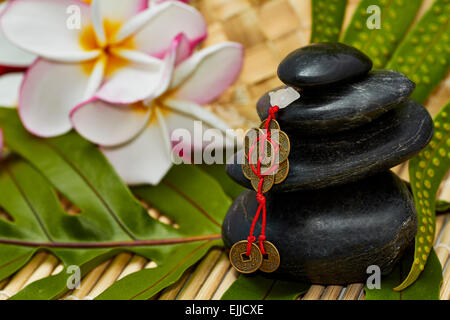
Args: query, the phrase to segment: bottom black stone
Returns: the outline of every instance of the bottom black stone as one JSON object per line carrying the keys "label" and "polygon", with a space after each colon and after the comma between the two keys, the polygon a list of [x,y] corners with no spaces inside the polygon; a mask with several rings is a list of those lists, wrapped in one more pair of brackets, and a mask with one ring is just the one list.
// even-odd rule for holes
{"label": "bottom black stone", "polygon": [[[405,183],[389,171],[350,184],[311,191],[304,191],[288,193],[274,193],[266,195],[267,217],[266,235],[268,240],[275,244],[280,253],[281,259],[280,267],[273,275],[278,278],[299,280],[319,284],[346,284],[364,281],[369,276],[366,272],[368,266],[375,265],[380,267],[382,274],[388,274],[415,237],[417,224],[413,199]],[[229,249],[235,242],[247,239],[252,220],[258,206],[255,192],[249,190],[243,192],[232,204],[224,221],[222,231],[225,244]],[[261,224],[261,218],[256,227],[255,236],[259,235]]]}

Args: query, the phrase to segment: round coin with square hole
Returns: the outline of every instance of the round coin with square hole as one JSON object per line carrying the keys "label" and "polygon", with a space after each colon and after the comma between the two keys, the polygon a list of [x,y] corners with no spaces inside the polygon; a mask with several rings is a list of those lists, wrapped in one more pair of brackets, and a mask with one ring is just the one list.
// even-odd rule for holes
{"label": "round coin with square hole", "polygon": [[278,251],[274,244],[268,241],[263,241],[263,246],[266,253],[267,254],[263,255],[263,260],[259,270],[266,273],[271,273],[277,270],[280,264],[280,256]]}
{"label": "round coin with square hole", "polygon": [[238,242],[234,244],[230,250],[229,255],[230,261],[232,265],[237,271],[241,273],[248,274],[252,273],[258,270],[261,266],[263,258],[260,250],[258,246],[254,243],[251,244],[251,251],[249,256],[247,256],[247,246],[248,242],[245,240]]}

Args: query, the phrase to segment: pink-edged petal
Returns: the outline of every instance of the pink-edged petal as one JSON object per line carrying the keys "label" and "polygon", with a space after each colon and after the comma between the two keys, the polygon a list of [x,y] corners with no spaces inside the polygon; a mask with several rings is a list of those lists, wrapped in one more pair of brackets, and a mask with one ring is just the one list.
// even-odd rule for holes
{"label": "pink-edged petal", "polygon": [[227,42],[209,47],[195,54],[181,64],[175,69],[171,85],[171,88],[175,90],[174,96],[178,99],[191,101],[200,104],[205,104],[214,100],[228,88],[237,78],[242,68],[243,58],[243,47],[236,43]]}
{"label": "pink-edged petal", "polygon": [[23,73],[9,73],[0,77],[0,107],[16,107],[18,103],[19,93],[20,88],[23,78]]}
{"label": "pink-edged petal", "polygon": [[100,148],[118,173],[126,183],[131,185],[146,184],[150,184],[155,185],[159,183],[172,166],[171,156],[167,153],[166,138],[155,118],[135,139],[124,145],[116,148]]}
{"label": "pink-edged petal", "polygon": [[157,98],[164,93],[169,89],[172,77],[173,72],[176,64],[186,59],[191,53],[191,49],[188,43],[187,37],[183,34],[179,34],[172,42],[171,48],[169,50],[164,59],[163,69],[161,71],[161,76],[156,87],[152,87],[152,93],[146,97],[145,102],[147,104],[151,104],[153,99]]}
{"label": "pink-edged petal", "polygon": [[207,33],[206,24],[200,13],[192,7],[183,3],[176,1],[169,1],[153,7],[135,16],[118,31],[117,40],[119,41],[133,35],[133,42],[138,50],[142,51],[157,57],[163,57],[169,48],[173,39],[180,33],[184,33],[189,40],[190,47],[193,48],[206,37]]}
{"label": "pink-edged petal", "polygon": [[[82,2],[75,0],[17,0],[9,2],[1,17],[0,25],[6,38],[14,44],[22,49],[46,58],[57,61],[66,62],[76,62],[89,60],[98,56],[101,52],[96,49],[83,48],[82,40],[82,35],[92,23],[90,17],[90,9],[88,5]],[[79,28],[72,22],[79,18],[80,24]]]}
{"label": "pink-edged petal", "polygon": [[176,49],[175,58],[175,65],[178,65],[190,57],[193,51],[193,47],[190,44],[188,37],[183,33],[178,35],[177,36],[174,40],[174,45]]}
{"label": "pink-edged petal", "polygon": [[112,104],[96,99],[92,99],[76,107],[70,114],[73,126],[81,136],[94,143],[104,146],[116,146],[124,143],[132,139],[144,128],[148,121],[152,110],[140,104],[132,105],[120,105]]}
{"label": "pink-edged petal", "polygon": [[169,88],[174,68],[177,62],[186,59],[191,53],[187,38],[184,34],[179,34],[172,42],[169,50],[163,60],[158,59],[138,51],[121,49],[113,50],[114,55],[119,56],[120,58],[130,62],[128,65],[121,68],[108,78],[97,95],[101,99],[112,103],[119,102],[123,104],[133,103],[141,100],[150,101],[158,97],[165,92]]}
{"label": "pink-edged petal", "polygon": [[130,51],[124,51],[122,56],[128,56],[135,55],[140,57],[135,59],[141,62],[129,62],[125,65],[120,67],[111,74],[107,75],[104,83],[96,95],[101,99],[108,102],[124,104],[137,102],[147,98],[160,86],[160,82],[164,75],[166,68],[164,61],[147,56],[139,56],[139,53]]}
{"label": "pink-edged petal", "polygon": [[70,111],[76,106],[87,99],[86,93],[92,84],[92,70],[95,66],[90,67],[87,62],[84,66],[76,64],[57,63],[41,59],[38,59],[36,63],[31,66],[26,74],[20,91],[19,104],[19,114],[25,127],[31,132],[36,135],[46,137],[56,136],[68,132],[72,127],[69,117]]}
{"label": "pink-edged petal", "polygon": [[[36,56],[25,51],[12,44],[9,40],[7,40],[0,28],[0,65],[4,65],[12,67],[25,67],[31,64],[36,58]],[[0,6],[0,16],[6,7],[6,3],[2,3]]]}

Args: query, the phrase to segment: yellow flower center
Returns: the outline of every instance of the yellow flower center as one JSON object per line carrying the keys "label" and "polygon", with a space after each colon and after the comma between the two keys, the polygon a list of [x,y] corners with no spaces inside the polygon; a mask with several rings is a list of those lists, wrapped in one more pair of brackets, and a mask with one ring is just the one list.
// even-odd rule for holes
{"label": "yellow flower center", "polygon": [[87,51],[96,50],[101,50],[100,56],[93,60],[83,63],[83,71],[90,75],[92,71],[99,59],[105,59],[105,77],[109,76],[119,69],[129,64],[129,61],[115,54],[114,50],[122,49],[129,50],[135,49],[135,45],[132,38],[130,37],[118,42],[112,41],[114,40],[119,29],[122,23],[106,20],[103,23],[106,42],[105,44],[101,44],[97,37],[94,29],[92,25],[86,27],[82,30],[79,41],[82,48]]}

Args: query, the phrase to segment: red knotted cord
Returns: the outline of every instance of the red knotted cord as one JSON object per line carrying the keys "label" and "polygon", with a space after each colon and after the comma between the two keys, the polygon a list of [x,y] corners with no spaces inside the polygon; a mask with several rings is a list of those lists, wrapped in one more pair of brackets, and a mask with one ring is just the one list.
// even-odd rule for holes
{"label": "red knotted cord", "polygon": [[[253,172],[257,175],[259,179],[257,196],[256,197],[259,204],[258,208],[253,220],[248,238],[247,249],[246,255],[250,257],[252,243],[256,241],[256,239],[253,233],[260,214],[262,210],[262,222],[261,233],[258,239],[261,253],[264,255],[266,254],[263,244],[266,238],[265,234],[266,220],[266,207],[265,203],[266,199],[262,191],[265,176],[269,175],[278,168],[278,164],[274,164],[265,174],[261,174],[261,163],[264,157],[264,151],[266,140],[270,142],[274,149],[274,156],[279,150],[279,146],[276,142],[272,141],[269,126],[271,120],[275,120],[275,115],[279,110],[279,106],[274,106],[269,109],[269,116],[266,121],[265,126],[265,133],[260,137],[256,141],[249,150],[248,156],[248,160],[251,166]],[[260,155],[258,158],[256,169],[254,167],[251,160],[251,156],[257,144],[262,139],[260,150]]]}

